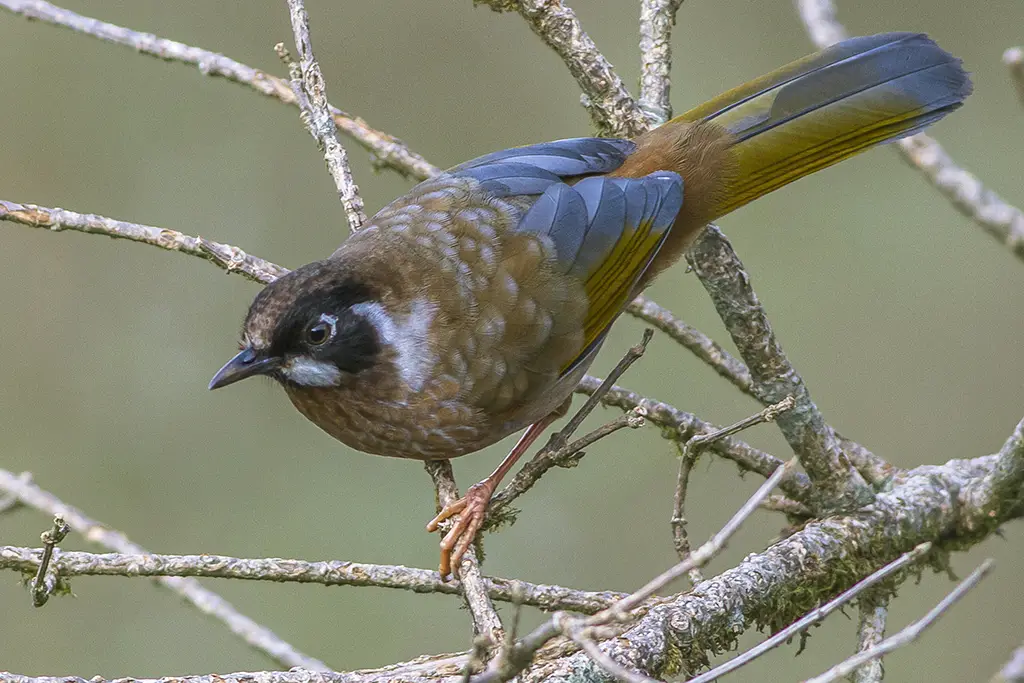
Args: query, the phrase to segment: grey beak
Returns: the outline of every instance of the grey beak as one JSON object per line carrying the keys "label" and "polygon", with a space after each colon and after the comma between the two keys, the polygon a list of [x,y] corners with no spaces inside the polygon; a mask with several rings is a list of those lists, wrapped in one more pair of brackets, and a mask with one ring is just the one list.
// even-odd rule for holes
{"label": "grey beak", "polygon": [[277,357],[261,357],[254,349],[247,347],[240,352],[224,365],[214,376],[210,382],[209,389],[217,389],[255,375],[267,374],[280,366],[281,359]]}

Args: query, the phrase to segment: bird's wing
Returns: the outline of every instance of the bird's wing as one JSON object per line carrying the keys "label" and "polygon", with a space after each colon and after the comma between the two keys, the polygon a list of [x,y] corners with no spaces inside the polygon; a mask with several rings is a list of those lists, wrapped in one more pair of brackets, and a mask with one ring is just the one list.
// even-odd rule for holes
{"label": "bird's wing", "polygon": [[465,163],[449,171],[453,176],[474,178],[487,193],[499,198],[538,195],[517,225],[516,231],[548,236],[555,244],[559,269],[583,282],[589,306],[584,321],[584,342],[577,355],[560,368],[565,374],[600,340],[634,293],[634,288],[661,245],[684,201],[682,177],[672,172],[657,172],[641,178],[601,177],[578,177],[609,172],[619,167],[635,146],[627,140],[580,138],[500,151]]}
{"label": "bird's wing", "polygon": [[661,246],[683,203],[683,182],[679,175],[672,172],[658,172],[639,179],[598,177],[584,179],[572,186],[560,183],[549,188],[534,204],[519,223],[518,230],[550,235],[556,245],[559,263],[567,272],[583,282],[589,305],[584,324],[584,343],[578,356],[561,368],[563,373],[569,371],[578,360],[588,356],[588,351],[603,338],[611,324],[632,297],[636,284]]}

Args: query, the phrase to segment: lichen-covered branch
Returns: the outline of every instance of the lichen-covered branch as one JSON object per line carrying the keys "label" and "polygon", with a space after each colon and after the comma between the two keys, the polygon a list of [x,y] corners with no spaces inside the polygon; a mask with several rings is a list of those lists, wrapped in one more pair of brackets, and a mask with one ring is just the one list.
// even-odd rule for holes
{"label": "lichen-covered branch", "polygon": [[[883,641],[887,622],[889,595],[881,591],[877,591],[860,599],[858,606],[858,637],[857,650],[861,652],[869,650]],[[880,683],[883,679],[883,672],[882,659],[878,658],[863,665],[853,673],[851,683]]]}
{"label": "lichen-covered branch", "polygon": [[[216,555],[177,555],[108,553],[104,554],[57,550],[53,566],[62,580],[80,576],[165,577],[217,578],[288,583],[304,583],[335,586],[379,587],[423,593],[462,595],[462,585],[457,581],[442,581],[437,572],[402,566],[359,563],[333,560],[317,562],[292,559],[264,558],[240,558]],[[493,599],[536,607],[545,611],[568,610],[591,615],[626,595],[622,593],[580,591],[555,585],[534,584],[495,577],[484,577],[483,582],[485,593]],[[28,572],[36,571],[41,559],[39,549],[8,546],[0,546],[0,569]]]}
{"label": "lichen-covered branch", "polygon": [[783,434],[816,487],[816,503],[826,509],[855,508],[868,501],[871,494],[865,482],[842,451],[840,440],[814,403],[803,380],[790,363],[778,342],[765,313],[750,284],[750,278],[728,241],[717,227],[710,226],[701,233],[688,253],[687,259],[711,297],[719,315],[751,372],[754,393],[765,405],[779,402],[789,395],[796,399],[796,406],[778,417],[777,421]]}
{"label": "lichen-covered branch", "polygon": [[[297,667],[311,671],[326,671],[330,668],[322,662],[299,651],[274,633],[241,613],[225,599],[204,587],[195,578],[158,577],[157,584],[177,594],[200,611],[218,620],[247,644],[284,666]],[[83,512],[63,502],[52,494],[41,489],[25,477],[0,469],[0,490],[17,497],[22,504],[45,512],[51,515],[61,515],[74,531],[79,532],[89,541],[120,553],[138,556],[149,554],[147,550],[129,540],[124,534],[90,518]]]}
{"label": "lichen-covered branch", "polygon": [[[1005,201],[997,194],[984,186],[980,179],[958,165],[935,139],[924,133],[901,139],[896,145],[905,160],[920,171],[931,184],[952,203],[954,207],[1007,247],[1019,258],[1024,260],[1024,215],[1021,210]],[[831,0],[798,0],[797,4],[800,16],[813,42],[821,48],[847,38],[847,32],[837,18],[835,6]]]}
{"label": "lichen-covered branch", "polygon": [[484,4],[499,12],[516,11],[525,19],[530,27],[563,61],[583,92],[583,102],[599,131],[610,136],[632,138],[646,131],[650,127],[646,117],[610,64],[584,30],[575,13],[560,0],[473,0],[478,4]]}
{"label": "lichen-covered branch", "polygon": [[656,126],[671,118],[672,112],[670,93],[672,56],[671,35],[677,12],[684,0],[641,0],[639,25],[641,62],[640,93],[638,104]]}
{"label": "lichen-covered branch", "polygon": [[[982,510],[965,507],[959,493],[970,482],[994,467],[994,456],[985,456],[971,460],[952,461],[946,465],[921,467],[896,477],[892,490],[879,494],[872,504],[860,511],[815,522],[761,553],[749,556],[739,565],[699,585],[695,591],[670,598],[650,608],[646,616],[632,629],[602,644],[602,650],[620,664],[657,678],[691,674],[706,665],[709,652],[722,652],[734,646],[737,634],[750,627],[777,629],[816,606],[825,595],[832,596],[917,545],[959,535]],[[520,677],[526,683],[609,682],[613,680],[582,653],[568,656],[555,663],[535,666]],[[968,543],[980,542],[984,536],[959,536],[958,540]],[[1016,518],[1024,512],[1018,505],[1010,514]]]}
{"label": "lichen-covered branch", "polygon": [[[149,55],[163,60],[195,65],[203,75],[221,77],[250,87],[261,93],[297,107],[298,99],[287,81],[270,75],[220,54],[85,16],[40,0],[0,0],[0,7],[27,18],[62,27],[112,43],[128,47],[141,54]],[[371,154],[376,165],[394,170],[404,175],[422,179],[434,176],[441,171],[406,146],[401,140],[371,127],[359,117],[352,116],[334,107],[329,108],[339,130],[353,138]]]}
{"label": "lichen-covered branch", "polygon": [[299,57],[299,61],[293,74],[292,87],[298,98],[303,122],[323,153],[325,162],[334,182],[350,228],[353,232],[358,230],[367,222],[362,199],[350,169],[346,151],[338,139],[335,125],[327,98],[325,79],[313,52],[308,15],[302,0],[287,0],[294,38]]}

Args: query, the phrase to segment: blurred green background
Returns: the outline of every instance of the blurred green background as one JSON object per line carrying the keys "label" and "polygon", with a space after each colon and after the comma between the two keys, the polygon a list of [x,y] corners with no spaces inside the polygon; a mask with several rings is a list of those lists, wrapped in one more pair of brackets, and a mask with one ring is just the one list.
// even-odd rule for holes
{"label": "blurred green background", "polygon": [[[420,464],[351,453],[302,419],[268,380],[207,393],[209,376],[233,353],[239,323],[257,287],[199,260],[77,233],[54,235],[5,222],[0,227],[0,432],[0,467],[31,471],[39,484],[154,551],[336,559],[434,567],[438,540],[422,531],[433,510],[433,493]],[[749,269],[783,344],[831,423],[901,467],[994,452],[1022,415],[1024,264],[956,212],[891,150],[876,150],[778,192],[721,222]],[[290,267],[328,255],[347,234],[330,179],[295,111],[245,88],[0,11],[0,198],[102,214],[222,240]],[[503,147],[590,132],[574,81],[519,17],[472,7],[469,1],[380,0],[342,3],[309,1],[314,39],[333,103],[400,137],[440,167]],[[551,472],[525,499],[518,524],[488,539],[487,573],[583,588],[629,590],[674,560],[668,524],[676,463],[673,447],[650,428],[607,438],[575,470]],[[75,594],[34,611],[15,574],[6,574],[0,592],[0,668],[27,674],[146,676],[271,668],[273,664],[148,580],[78,578]],[[999,58],[1006,47],[1024,42],[1024,4],[1017,0],[964,3],[947,0],[862,0],[841,6],[843,20],[854,35],[891,30],[924,30],[965,61],[977,84],[974,97],[934,131],[954,156],[1010,200],[1021,202],[1024,114]],[[469,620],[455,598],[389,591],[220,581],[207,583],[293,644],[339,669],[370,667],[470,644]],[[998,560],[995,574],[922,639],[885,661],[891,681],[985,681],[1019,641],[1024,625],[1024,528],[1019,523],[952,563],[962,576],[987,555]],[[689,0],[681,9],[674,37],[673,102],[681,110],[812,50],[789,0]],[[280,75],[272,45],[291,36],[284,2],[67,1],[69,9],[213,50]],[[623,383],[721,424],[754,412],[755,404],[660,336]],[[736,680],[792,680],[818,672],[853,651],[855,623],[838,615],[816,631],[807,651],[795,659],[796,644],[775,651]],[[703,539],[720,525],[759,482],[709,458],[697,470],[688,508],[693,538]],[[636,2],[577,0],[572,3],[592,36],[630,86],[637,80]],[[660,279],[651,295],[724,343],[726,336],[697,280],[678,269]],[[928,573],[919,585],[905,584],[890,620],[892,630],[919,616],[952,587],[945,576]],[[362,149],[349,143],[353,170],[371,212],[411,185],[392,173],[374,174]],[[718,572],[769,543],[785,520],[760,513],[710,569]],[[36,545],[48,518],[25,510],[0,517],[0,544]],[[505,443],[454,464],[463,488],[486,474],[501,457]],[[618,325],[596,370],[604,371],[642,330],[627,318]],[[787,449],[772,427],[758,428],[744,438],[785,457]],[[74,536],[66,548],[92,548]]]}

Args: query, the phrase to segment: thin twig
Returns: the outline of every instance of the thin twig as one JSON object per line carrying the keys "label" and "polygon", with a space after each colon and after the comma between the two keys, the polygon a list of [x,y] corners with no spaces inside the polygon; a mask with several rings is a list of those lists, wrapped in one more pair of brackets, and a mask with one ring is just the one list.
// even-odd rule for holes
{"label": "thin twig", "polygon": [[667,309],[641,295],[627,306],[626,312],[650,324],[690,351],[699,359],[747,395],[753,396],[750,372],[744,363],[730,354],[707,335],[678,318]]}
{"label": "thin twig", "polygon": [[672,117],[672,108],[670,98],[670,76],[672,61],[671,33],[675,24],[677,12],[683,0],[641,0],[639,31],[640,37],[641,68],[639,106],[648,116],[653,124],[659,125]]}
{"label": "thin twig", "polygon": [[60,514],[56,514],[53,519],[52,528],[42,533],[41,538],[43,546],[36,574],[30,585],[33,605],[38,608],[46,604],[51,594],[57,587],[61,579],[58,571],[51,571],[51,562],[56,545],[63,541],[71,530],[70,526]]}
{"label": "thin twig", "polygon": [[[1019,258],[1024,260],[1024,212],[1004,200],[992,190],[985,187],[977,177],[959,166],[935,139],[923,133],[899,140],[896,146],[905,160],[918,169],[933,186],[952,203],[955,208],[1008,248]],[[821,48],[847,38],[847,32],[838,20],[835,6],[831,0],[798,0],[799,14],[812,41]]]}
{"label": "thin twig", "polygon": [[[489,597],[480,572],[478,555],[474,547],[474,552],[465,553],[457,572],[463,589],[462,593],[466,604],[471,613],[475,634],[488,639],[492,647],[502,644],[505,639],[504,627]],[[450,461],[446,460],[438,461],[425,461],[424,466],[435,486],[439,511],[456,501],[459,497]],[[442,538],[447,529],[447,523],[441,529]]]}
{"label": "thin twig", "polygon": [[[300,652],[271,631],[245,616],[219,595],[205,588],[193,578],[162,577],[157,579],[157,583],[182,597],[203,613],[215,618],[246,643],[286,667],[297,667],[313,671],[330,671],[326,664]],[[10,472],[0,469],[0,490],[16,495],[23,504],[53,515],[62,515],[72,529],[80,533],[88,540],[120,553],[135,555],[148,555],[148,551],[132,542],[123,534],[91,519],[79,510],[64,503],[52,494]]]}
{"label": "thin twig", "polygon": [[498,515],[513,501],[531,488],[551,467],[568,465],[571,458],[574,465],[583,456],[582,450],[598,440],[625,427],[636,428],[643,426],[645,417],[643,407],[634,407],[625,415],[570,443],[568,440],[613,387],[615,381],[625,373],[631,365],[642,357],[653,335],[653,330],[646,329],[639,344],[630,347],[609,375],[561,430],[552,435],[545,446],[527,463],[517,473],[505,488],[493,497],[488,508],[489,515]]}
{"label": "thin twig", "polygon": [[[16,510],[22,506],[20,499],[13,493],[7,493],[0,496],[0,514],[2,514]],[[24,483],[30,483],[32,476],[30,472],[26,471],[17,476]]]}
{"label": "thin twig", "polygon": [[247,254],[239,248],[198,237],[192,237],[177,231],[122,221],[93,214],[82,214],[58,208],[49,208],[0,200],[0,220],[38,228],[45,228],[55,232],[70,230],[130,240],[198,257],[211,262],[231,273],[236,272],[254,281],[266,284],[289,271],[280,266]]}
{"label": "thin twig", "polygon": [[[689,479],[692,469],[696,462],[698,452],[680,449],[679,465],[676,485],[673,497],[673,511],[670,521],[672,531],[674,548],[680,560],[685,560],[691,552],[688,535],[686,528],[688,521],[685,517],[685,502],[689,484]],[[688,574],[691,585],[696,585],[704,579],[703,574],[700,569],[694,568]]]}
{"label": "thin twig", "polygon": [[877,645],[851,657],[818,676],[807,680],[806,683],[832,683],[848,675],[858,668],[916,640],[923,632],[990,573],[994,563],[990,558],[976,569],[939,603],[923,617]]}
{"label": "thin twig", "polygon": [[[112,43],[128,47],[139,53],[155,57],[163,60],[195,65],[202,75],[222,77],[230,81],[251,87],[256,91],[290,105],[298,105],[295,95],[287,81],[270,75],[217,53],[88,17],[40,0],[0,0],[0,7],[27,18],[62,27]],[[363,120],[330,106],[330,111],[339,130],[350,136],[371,153],[375,166],[389,168],[403,175],[422,180],[437,175],[440,170],[412,151],[399,139],[371,127]]]}
{"label": "thin twig", "polygon": [[1004,53],[1003,58],[1004,63],[1009,69],[1010,75],[1019,97],[1021,104],[1024,104],[1024,48],[1018,47],[1008,48]]}
{"label": "thin twig", "polygon": [[367,221],[359,190],[351,174],[346,151],[339,141],[327,97],[325,79],[313,52],[308,15],[303,0],[287,0],[292,28],[299,59],[298,82],[292,81],[293,90],[304,93],[305,98],[299,98],[299,105],[305,115],[302,119],[324,156],[324,160],[336,186],[339,199],[344,209],[350,229],[354,232],[360,229]]}
{"label": "thin twig", "polygon": [[828,615],[850,602],[859,594],[895,572],[916,561],[930,551],[932,544],[928,542],[919,545],[857,583],[827,603],[813,610],[789,626],[779,631],[761,643],[733,659],[726,662],[701,675],[688,680],[687,683],[709,683],[747,664],[766,652],[786,642],[791,638],[820,622]]}
{"label": "thin twig", "polygon": [[560,0],[474,0],[480,4],[486,4],[497,12],[516,11],[525,19],[530,27],[563,61],[583,92],[582,101],[600,132],[615,137],[633,138],[650,128],[647,119],[615,71],[584,30],[575,13]]}
{"label": "thin twig", "polygon": [[[61,551],[53,563],[61,577],[90,576],[152,577],[169,576],[317,584],[327,586],[354,586],[396,589],[422,593],[462,595],[462,587],[458,581],[443,581],[436,571],[392,565],[382,565],[341,561],[313,561],[271,558],[241,558],[217,555],[187,555],[96,553]],[[536,584],[496,577],[484,577],[485,592],[493,599],[532,606],[546,611],[567,610],[588,614],[595,613],[624,597],[625,593],[580,591],[555,585]],[[40,562],[40,550],[31,548],[0,545],[0,568],[24,572],[36,570]]]}
{"label": "thin twig", "polygon": [[[683,443],[695,434],[715,431],[717,427],[693,415],[664,402],[648,398],[620,386],[614,386],[604,396],[601,403],[626,411],[639,407],[644,408],[646,420],[662,428],[662,436]],[[710,444],[708,450],[735,463],[742,469],[768,478],[783,461],[736,439],[726,438]],[[779,486],[787,496],[802,502],[809,500],[811,493],[811,483],[803,472],[791,471],[784,478]],[[593,394],[603,382],[600,378],[585,376],[576,389],[578,393]]]}
{"label": "thin twig", "polygon": [[[857,652],[866,651],[880,643],[884,638],[888,613],[889,594],[880,591],[872,595],[870,594],[861,598],[858,605],[859,616]],[[882,661],[880,658],[866,664],[855,671],[852,676],[852,683],[881,683],[884,676]]]}
{"label": "thin twig", "polygon": [[[793,408],[796,402],[791,395],[779,402],[769,406],[755,414],[726,427],[707,433],[697,434],[684,443],[681,450],[680,463],[673,503],[673,513],[670,521],[675,549],[681,561],[685,560],[690,554],[690,547],[686,527],[687,520],[684,515],[684,509],[688,486],[690,472],[700,452],[710,444],[754,426],[773,421],[782,413]],[[695,585],[704,579],[698,567],[689,572],[690,583]]]}
{"label": "thin twig", "polygon": [[789,395],[795,399],[795,407],[779,416],[777,421],[780,429],[816,488],[812,505],[825,511],[860,507],[871,499],[873,493],[842,451],[840,440],[813,401],[805,384],[784,353],[772,329],[764,309],[753,290],[750,277],[727,239],[716,226],[710,225],[702,232],[687,254],[688,261],[709,294],[719,315],[752,374],[754,394],[765,404],[777,403]]}

